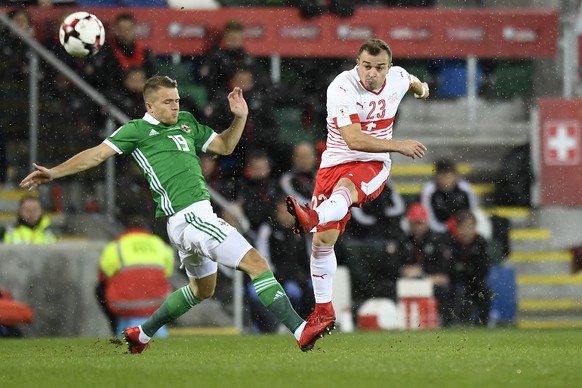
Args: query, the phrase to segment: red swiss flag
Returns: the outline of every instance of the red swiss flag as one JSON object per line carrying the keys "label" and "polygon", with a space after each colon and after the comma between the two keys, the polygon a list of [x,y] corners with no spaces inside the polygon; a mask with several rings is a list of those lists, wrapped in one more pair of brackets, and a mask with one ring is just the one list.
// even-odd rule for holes
{"label": "red swiss flag", "polygon": [[580,163],[580,155],[581,151],[580,142],[580,126],[578,121],[574,120],[553,120],[545,123],[544,128],[543,140],[545,144],[544,161],[546,165],[576,165]]}

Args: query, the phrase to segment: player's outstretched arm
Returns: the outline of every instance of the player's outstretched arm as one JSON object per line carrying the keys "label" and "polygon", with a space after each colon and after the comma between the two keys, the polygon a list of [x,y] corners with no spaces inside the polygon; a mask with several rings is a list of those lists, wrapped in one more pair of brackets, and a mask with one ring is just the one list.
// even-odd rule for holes
{"label": "player's outstretched arm", "polygon": [[411,76],[412,80],[412,84],[411,88],[414,93],[414,97],[418,99],[426,99],[429,97],[430,93],[429,87],[427,83],[425,82],[421,82],[416,76],[412,75]]}
{"label": "player's outstretched arm", "polygon": [[392,152],[397,152],[414,159],[423,157],[427,149],[423,144],[415,140],[393,140],[379,139],[363,132],[359,123],[352,124],[339,128],[340,133],[344,139],[348,147],[352,150],[377,153]]}
{"label": "player's outstretched arm", "polygon": [[41,185],[62,177],[75,174],[79,172],[87,170],[98,165],[116,153],[113,149],[104,143],[99,144],[101,145],[82,151],[61,164],[50,169],[33,163],[35,170],[23,179],[20,183],[20,188],[27,188],[31,190]]}
{"label": "player's outstretched arm", "polygon": [[248,107],[246,101],[242,95],[242,91],[239,87],[235,87],[228,97],[229,104],[231,111],[235,116],[229,128],[224,131],[214,138],[208,147],[208,151],[220,155],[228,155],[233,152],[241,137],[246,124],[248,113]]}

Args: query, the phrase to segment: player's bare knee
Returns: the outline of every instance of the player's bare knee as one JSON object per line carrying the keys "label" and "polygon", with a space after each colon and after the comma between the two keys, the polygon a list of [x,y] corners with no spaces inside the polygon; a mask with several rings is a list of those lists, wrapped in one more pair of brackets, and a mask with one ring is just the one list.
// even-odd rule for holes
{"label": "player's bare knee", "polygon": [[357,189],[355,185],[350,179],[346,178],[341,178],[338,182],[338,184],[334,187],[334,191],[338,189],[339,188],[343,187],[348,189],[352,200],[352,203],[356,203],[358,200],[358,193]]}
{"label": "player's bare knee", "polygon": [[270,270],[269,264],[265,258],[254,248],[251,248],[245,255],[241,261],[238,268],[242,271],[246,273],[253,278],[269,270]]}
{"label": "player's bare knee", "polygon": [[335,245],[336,242],[339,236],[339,230],[327,230],[322,232],[318,232],[313,235],[312,245],[315,247],[327,247]]}
{"label": "player's bare knee", "polygon": [[197,294],[195,295],[200,301],[211,298],[214,294],[215,289],[211,289],[207,290],[199,290]]}
{"label": "player's bare knee", "polygon": [[189,285],[192,292],[196,298],[200,301],[211,298],[214,294],[215,290],[215,281],[214,283],[208,278],[201,279],[191,280]]}

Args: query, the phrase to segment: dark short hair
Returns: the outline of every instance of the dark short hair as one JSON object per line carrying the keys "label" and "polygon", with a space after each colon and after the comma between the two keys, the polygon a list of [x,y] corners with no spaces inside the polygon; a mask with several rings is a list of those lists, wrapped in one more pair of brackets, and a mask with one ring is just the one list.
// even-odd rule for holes
{"label": "dark short hair", "polygon": [[140,214],[131,213],[125,214],[120,217],[120,220],[126,229],[135,228],[150,230],[151,228],[151,224],[149,220],[146,216]]}
{"label": "dark short hair", "polygon": [[437,173],[442,172],[456,172],[456,168],[455,163],[448,159],[443,159],[435,162],[435,170]]}
{"label": "dark short hair", "polygon": [[472,220],[475,224],[477,221],[476,216],[471,211],[467,210],[463,210],[459,211],[454,215],[457,225],[461,224],[469,220]]}
{"label": "dark short hair", "polygon": [[226,23],[224,29],[224,33],[235,32],[240,32],[244,31],[244,25],[239,21],[235,19],[232,19]]}
{"label": "dark short hair", "polygon": [[121,21],[130,21],[134,23],[136,21],[134,16],[130,13],[125,12],[120,14],[115,18],[115,22],[116,24],[120,22]]}
{"label": "dark short hair", "polygon": [[167,76],[162,76],[156,75],[146,80],[143,91],[143,96],[145,101],[147,95],[162,88],[177,88],[177,81]]}
{"label": "dark short hair", "polygon": [[358,53],[358,58],[362,52],[367,51],[370,55],[374,56],[379,55],[382,51],[386,51],[389,57],[390,62],[392,59],[392,53],[391,49],[388,44],[384,41],[380,39],[369,39],[363,44],[361,46]]}

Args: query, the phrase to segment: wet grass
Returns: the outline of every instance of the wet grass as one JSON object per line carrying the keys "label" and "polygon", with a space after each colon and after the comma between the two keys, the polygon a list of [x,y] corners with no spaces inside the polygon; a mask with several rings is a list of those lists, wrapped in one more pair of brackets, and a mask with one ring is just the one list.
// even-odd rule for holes
{"label": "wet grass", "polygon": [[582,331],[576,330],[459,329],[444,331],[337,333],[320,341],[315,351],[301,354],[290,335],[248,336],[193,336],[154,340],[150,348],[140,355],[126,354],[125,349],[112,343],[109,338],[55,338],[0,340],[0,387],[274,387],[551,387],[578,387],[582,376],[580,365]]}

